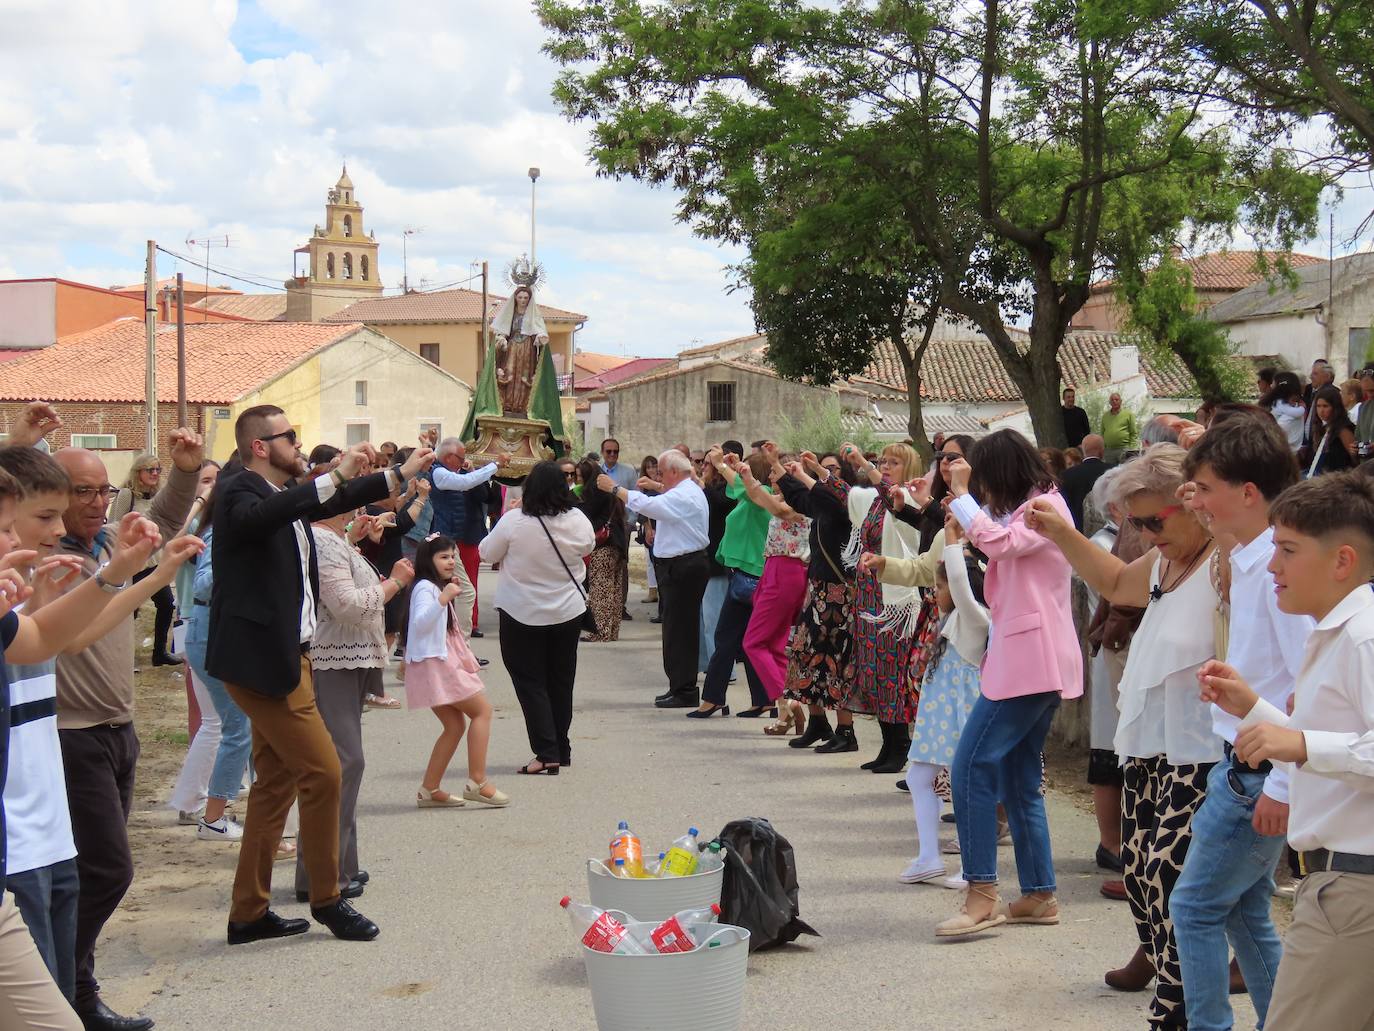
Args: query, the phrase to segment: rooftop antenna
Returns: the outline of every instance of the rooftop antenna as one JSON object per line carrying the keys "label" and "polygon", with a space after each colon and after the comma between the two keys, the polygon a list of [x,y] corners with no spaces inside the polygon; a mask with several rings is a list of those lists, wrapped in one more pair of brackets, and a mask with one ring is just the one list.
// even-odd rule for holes
{"label": "rooftop antenna", "polygon": [[408,264],[407,241],[410,236],[416,235],[424,231],[424,227],[407,227],[403,229],[402,237],[403,249],[403,294],[408,293]]}
{"label": "rooftop antenna", "polygon": [[230,245],[230,237],[226,235],[196,239],[188,236],[185,241],[187,247],[203,247],[205,251],[205,295],[202,300],[202,322],[208,322],[209,277],[210,275],[209,254],[211,247],[222,247],[227,249]]}

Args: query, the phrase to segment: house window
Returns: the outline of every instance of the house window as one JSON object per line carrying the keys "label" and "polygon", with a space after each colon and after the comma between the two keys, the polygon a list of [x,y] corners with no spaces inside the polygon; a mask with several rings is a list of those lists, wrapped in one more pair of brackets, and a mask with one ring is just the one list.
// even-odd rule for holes
{"label": "house window", "polygon": [[346,427],[346,444],[350,447],[368,441],[370,436],[370,423],[349,423]]}
{"label": "house window", "polygon": [[437,343],[421,343],[419,346],[419,355],[425,360],[437,366],[440,364],[440,345]]}
{"label": "house window", "polygon": [[360,259],[360,277],[362,281],[369,281],[370,266],[369,259],[365,254]]}
{"label": "house window", "polygon": [[351,253],[345,253],[343,257],[342,270],[342,278],[345,280],[351,280],[353,276],[353,266]]}
{"label": "house window", "polygon": [[343,218],[343,236],[346,238],[351,238],[353,234],[352,227],[352,222],[351,215],[345,214]]}
{"label": "house window", "polygon": [[355,405],[360,406],[366,406],[368,402],[367,399],[367,381],[355,381]]}
{"label": "house window", "polygon": [[113,434],[84,434],[72,433],[71,438],[71,446],[75,448],[81,448],[93,450],[104,449],[115,449],[117,445],[117,437]]}
{"label": "house window", "polygon": [[734,422],[736,415],[735,382],[712,382],[707,384],[708,388],[708,422]]}

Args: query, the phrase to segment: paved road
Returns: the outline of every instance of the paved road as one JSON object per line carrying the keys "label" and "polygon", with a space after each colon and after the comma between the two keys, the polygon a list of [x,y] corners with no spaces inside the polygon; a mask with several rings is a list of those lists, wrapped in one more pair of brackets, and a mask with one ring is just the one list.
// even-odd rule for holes
{"label": "paved road", "polygon": [[[661,687],[658,639],[642,605],[620,643],[581,648],[573,739],[575,767],[556,779],[516,777],[512,770],[529,756],[519,710],[492,634],[473,648],[490,659],[487,686],[498,712],[490,758],[495,780],[515,801],[506,811],[416,811],[411,800],[439,724],[427,711],[374,712],[364,719],[368,765],[360,807],[360,845],[373,881],[358,906],[383,929],[375,944],[341,944],[317,927],[304,937],[229,950],[222,942],[232,858],[174,876],[117,919],[99,960],[109,999],[117,1007],[142,1008],[164,1029],[316,1028],[331,1029],[593,1028],[590,994],[558,898],[586,896],[584,858],[601,854],[617,820],[627,818],[648,843],[666,843],[692,823],[712,834],[733,817],[765,815],[795,844],[803,914],[824,936],[750,959],[745,1028],[1079,1028],[1097,1031],[1143,1027],[1146,996],[1121,996],[1102,986],[1101,973],[1129,957],[1135,942],[1126,907],[1097,897],[1100,876],[1089,860],[1095,838],[1092,820],[1063,795],[1049,799],[1065,921],[1057,928],[1010,927],[977,940],[936,944],[931,929],[958,903],[955,893],[894,880],[914,848],[910,805],[892,781],[856,769],[876,748],[875,725],[860,722],[861,754],[819,757],[762,736],[760,721],[731,718],[692,722],[646,704]],[[279,865],[275,907],[288,916],[309,916],[295,901],[288,871]],[[1248,1001],[1242,999],[1236,1027],[1254,1026]],[[1009,849],[1003,849],[1003,876],[1015,884]],[[495,575],[483,572],[483,597],[490,598]],[[448,786],[461,788],[462,755]],[[732,701],[744,701],[743,684],[731,688]]]}

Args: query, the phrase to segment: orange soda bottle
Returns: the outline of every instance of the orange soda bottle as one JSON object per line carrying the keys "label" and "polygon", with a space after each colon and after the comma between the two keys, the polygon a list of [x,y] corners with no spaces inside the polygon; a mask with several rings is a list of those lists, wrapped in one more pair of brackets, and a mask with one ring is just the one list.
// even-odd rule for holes
{"label": "orange soda bottle", "polygon": [[625,869],[629,876],[639,878],[647,877],[643,864],[642,844],[640,839],[631,832],[627,822],[623,820],[619,822],[617,830],[610,842],[610,858],[614,866],[615,860],[623,860]]}

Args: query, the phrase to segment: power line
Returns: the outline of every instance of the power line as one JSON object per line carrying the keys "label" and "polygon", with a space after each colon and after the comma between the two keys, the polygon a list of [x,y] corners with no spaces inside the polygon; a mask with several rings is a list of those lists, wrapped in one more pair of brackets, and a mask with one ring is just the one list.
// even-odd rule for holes
{"label": "power line", "polygon": [[220,275],[232,280],[261,288],[285,292],[285,287],[271,282],[265,282],[240,275],[236,275],[223,269],[170,250],[159,245],[157,250],[178,260],[183,261],[197,268]]}

